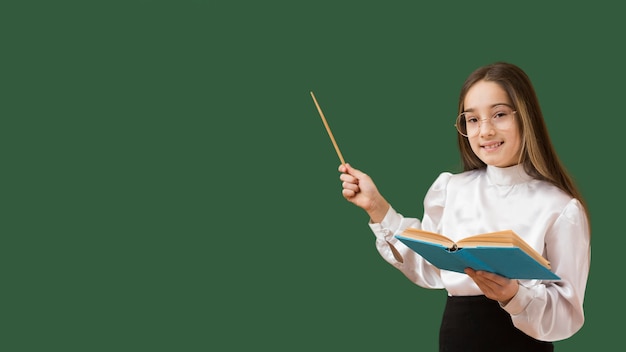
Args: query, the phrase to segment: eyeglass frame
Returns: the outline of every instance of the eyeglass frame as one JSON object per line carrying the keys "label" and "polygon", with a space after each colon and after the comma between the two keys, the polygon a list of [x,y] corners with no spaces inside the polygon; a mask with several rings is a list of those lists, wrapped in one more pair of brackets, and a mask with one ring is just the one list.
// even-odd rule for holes
{"label": "eyeglass frame", "polygon": [[[461,116],[466,114],[468,112],[462,112],[457,116],[456,121],[454,125],[457,131],[460,135],[464,137],[469,138],[469,134],[465,134],[461,132],[460,127],[458,126]],[[472,134],[472,137],[479,134],[480,128],[482,124],[482,122],[488,120],[491,125],[494,126],[493,123],[494,116],[495,116],[499,113],[495,113],[490,117],[492,118],[483,119],[479,119],[479,123],[478,127],[477,132],[476,134]],[[515,115],[519,111],[515,110],[512,110],[510,114]],[[501,104],[508,107],[512,109],[512,107],[506,104]]]}

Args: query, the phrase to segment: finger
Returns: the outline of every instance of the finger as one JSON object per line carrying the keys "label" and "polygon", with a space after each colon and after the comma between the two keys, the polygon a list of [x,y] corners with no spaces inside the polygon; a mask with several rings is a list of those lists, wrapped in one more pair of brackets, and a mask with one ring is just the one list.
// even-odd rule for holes
{"label": "finger", "polygon": [[360,190],[359,186],[356,184],[348,182],[343,182],[342,185],[343,189],[346,190],[350,190],[354,192],[354,194],[358,193]]}
{"label": "finger", "polygon": [[475,270],[471,268],[466,268],[465,273],[471,277],[476,281],[487,282],[492,282],[496,283],[500,285],[505,284],[508,279],[493,273],[487,271]]}
{"label": "finger", "polygon": [[339,166],[339,171],[343,173],[340,176],[340,180],[346,182],[357,184],[359,183],[359,179],[355,176],[354,176],[349,173],[348,164],[343,164]]}
{"label": "finger", "polygon": [[357,178],[351,175],[344,173],[340,175],[340,180],[344,182],[350,183],[357,184],[359,183]]}
{"label": "finger", "polygon": [[471,277],[474,282],[482,288],[482,286],[487,286],[492,283],[491,282],[491,281],[487,279],[482,275],[481,274],[486,272],[481,271],[477,271],[471,268],[467,268],[464,270],[467,275]]}
{"label": "finger", "polygon": [[508,283],[509,279],[506,278],[491,272],[483,271],[478,271],[477,274],[483,281],[488,282],[492,282],[498,285],[505,285]]}
{"label": "finger", "polygon": [[353,198],[356,194],[355,192],[349,189],[343,189],[342,192],[343,197],[347,199]]}
{"label": "finger", "polygon": [[358,179],[362,178],[368,175],[365,174],[365,173],[359,170],[354,168],[349,164],[345,164],[346,166],[346,172],[349,174],[354,176]]}

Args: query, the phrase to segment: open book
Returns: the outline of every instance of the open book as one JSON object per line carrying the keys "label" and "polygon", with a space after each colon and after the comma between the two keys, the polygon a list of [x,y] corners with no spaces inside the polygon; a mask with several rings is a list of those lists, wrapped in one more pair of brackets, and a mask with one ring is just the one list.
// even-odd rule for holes
{"label": "open book", "polygon": [[413,228],[408,228],[400,234],[394,236],[433,265],[440,269],[463,273],[465,268],[469,267],[475,270],[489,271],[511,279],[532,279],[561,280],[558,276],[551,271],[550,263],[513,231],[507,230],[476,235],[464,238],[456,243],[443,235]]}

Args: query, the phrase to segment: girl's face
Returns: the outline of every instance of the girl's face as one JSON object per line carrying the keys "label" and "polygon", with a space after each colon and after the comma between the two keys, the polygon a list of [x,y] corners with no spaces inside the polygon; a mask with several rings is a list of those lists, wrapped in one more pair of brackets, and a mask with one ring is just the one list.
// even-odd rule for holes
{"label": "girl's face", "polygon": [[516,121],[517,117],[507,93],[501,86],[494,82],[486,81],[479,81],[470,88],[464,99],[464,116],[466,120],[468,131],[473,129],[474,133],[468,133],[468,140],[473,151],[485,164],[500,167],[508,167],[518,164],[521,147],[521,137]]}

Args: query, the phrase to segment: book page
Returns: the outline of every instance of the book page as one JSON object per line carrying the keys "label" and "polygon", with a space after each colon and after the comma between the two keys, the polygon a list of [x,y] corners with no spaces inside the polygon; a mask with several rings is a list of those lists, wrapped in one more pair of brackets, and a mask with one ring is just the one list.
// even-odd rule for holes
{"label": "book page", "polygon": [[413,228],[408,228],[401,234],[407,237],[412,238],[428,242],[435,243],[442,245],[448,248],[452,247],[455,244],[452,240],[440,234],[426,231]]}
{"label": "book page", "polygon": [[550,269],[550,263],[538,252],[524,241],[521,237],[511,230],[504,230],[506,231],[501,231],[476,235],[468,237],[458,241],[458,247],[477,246],[487,246],[510,247],[518,247],[544,266]]}

